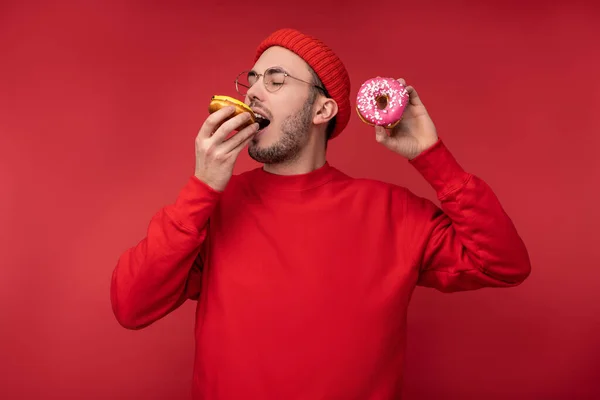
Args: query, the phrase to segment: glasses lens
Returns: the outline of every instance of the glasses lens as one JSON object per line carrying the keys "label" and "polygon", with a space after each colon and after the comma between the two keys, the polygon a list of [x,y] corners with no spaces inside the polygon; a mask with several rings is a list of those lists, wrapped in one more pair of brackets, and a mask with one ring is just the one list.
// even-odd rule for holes
{"label": "glasses lens", "polygon": [[245,95],[250,87],[256,82],[256,74],[247,72],[243,72],[237,77],[236,82],[236,86],[237,90],[240,94]]}
{"label": "glasses lens", "polygon": [[285,74],[283,71],[276,69],[268,69],[265,73],[264,81],[267,89],[272,92],[278,90],[284,83],[285,78]]}

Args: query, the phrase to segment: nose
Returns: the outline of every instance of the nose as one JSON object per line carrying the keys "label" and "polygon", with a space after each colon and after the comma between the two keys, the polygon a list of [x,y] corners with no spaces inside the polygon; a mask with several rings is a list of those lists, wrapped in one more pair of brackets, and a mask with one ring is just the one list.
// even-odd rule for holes
{"label": "nose", "polygon": [[260,75],[257,80],[248,90],[246,94],[246,101],[251,104],[257,102],[263,102],[266,91],[264,84],[260,81],[264,78]]}

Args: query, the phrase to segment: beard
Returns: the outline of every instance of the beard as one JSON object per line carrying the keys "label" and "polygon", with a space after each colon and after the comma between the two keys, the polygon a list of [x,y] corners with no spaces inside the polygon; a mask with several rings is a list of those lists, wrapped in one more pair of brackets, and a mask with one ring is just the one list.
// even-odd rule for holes
{"label": "beard", "polygon": [[265,164],[278,164],[293,161],[297,159],[308,140],[308,136],[311,122],[311,111],[312,101],[306,101],[299,112],[286,118],[283,122],[281,127],[282,137],[275,143],[268,147],[263,148],[259,147],[257,140],[253,139],[248,146],[248,152],[251,158],[258,162]]}

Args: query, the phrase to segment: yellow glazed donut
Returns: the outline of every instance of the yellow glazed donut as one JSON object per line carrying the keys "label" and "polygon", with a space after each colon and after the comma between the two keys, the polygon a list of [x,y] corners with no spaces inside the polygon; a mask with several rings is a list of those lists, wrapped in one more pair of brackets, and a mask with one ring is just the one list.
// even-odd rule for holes
{"label": "yellow glazed donut", "polygon": [[252,109],[247,105],[243,102],[232,97],[220,95],[214,95],[211,99],[209,106],[209,113],[213,113],[225,107],[231,106],[235,107],[235,111],[228,119],[232,118],[244,112],[250,113],[250,119],[245,123],[237,128],[239,130],[251,125],[256,122],[256,117]]}

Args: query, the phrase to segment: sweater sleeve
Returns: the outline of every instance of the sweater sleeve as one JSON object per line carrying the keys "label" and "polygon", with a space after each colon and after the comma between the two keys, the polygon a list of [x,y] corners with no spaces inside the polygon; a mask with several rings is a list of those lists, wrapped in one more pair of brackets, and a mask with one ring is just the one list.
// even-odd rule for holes
{"label": "sweater sleeve", "polygon": [[477,177],[464,171],[445,146],[440,139],[436,144],[410,162],[433,187],[441,204],[441,209],[430,201],[410,194],[409,207],[416,211],[415,227],[420,234],[414,236],[420,273],[417,284],[444,292],[472,290],[487,287],[509,287],[519,285],[530,275],[531,267],[528,252],[514,225],[490,187],[483,181]]}
{"label": "sweater sleeve", "polygon": [[185,185],[174,203],[161,209],[150,221],[146,235],[137,245],[126,250],[119,258],[112,274],[110,293],[113,312],[120,324],[129,329],[140,329],[151,324],[176,309],[188,299],[197,299],[200,291],[202,267],[202,246],[206,238],[209,219],[221,194],[193,176]]}

